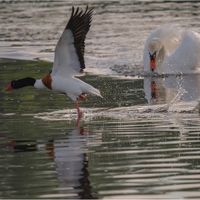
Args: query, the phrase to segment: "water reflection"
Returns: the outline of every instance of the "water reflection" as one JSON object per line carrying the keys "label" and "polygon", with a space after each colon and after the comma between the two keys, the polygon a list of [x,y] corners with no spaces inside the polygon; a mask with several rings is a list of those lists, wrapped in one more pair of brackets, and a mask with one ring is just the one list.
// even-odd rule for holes
{"label": "water reflection", "polygon": [[174,75],[162,78],[152,77],[144,77],[144,83],[145,97],[148,101],[148,104],[153,105],[165,104],[169,104],[177,95],[181,90],[183,92],[182,93],[177,100],[182,100],[186,102],[195,101],[199,99],[200,90],[198,86],[199,86],[200,82],[200,75],[198,74],[187,74],[189,75],[178,76],[174,76]]}
{"label": "water reflection", "polygon": [[[90,182],[88,178],[89,177],[88,166],[88,160],[86,151],[82,149],[85,145],[84,130],[84,126],[79,129],[74,129],[69,135],[61,137],[56,137],[47,144],[45,148],[50,159],[58,164],[56,170],[58,173],[58,178],[64,182],[59,185],[59,193],[70,193],[68,192],[76,193],[83,198],[87,199],[92,197]],[[71,188],[70,190],[69,192],[69,188]]]}
{"label": "water reflection", "polygon": [[[34,199],[39,198],[95,198],[120,199],[129,198],[133,199],[184,198],[200,198],[200,164],[199,160],[200,146],[200,120],[198,114],[154,112],[152,104],[169,103],[177,94],[181,87],[188,91],[180,97],[186,101],[198,98],[198,77],[192,76],[190,81],[189,77],[144,78],[144,91],[143,87],[143,79],[136,80],[104,78],[97,76],[85,76],[89,83],[99,88],[103,93],[104,98],[100,103],[93,96],[85,105],[81,105],[89,112],[80,124],[83,128],[75,128],[76,121],[69,116],[74,105],[61,96],[43,91],[25,90],[8,94],[1,93],[0,98],[2,102],[0,106],[1,118],[0,147],[0,175],[1,181],[0,198]],[[131,1],[72,1],[63,2],[47,1],[17,1],[10,3],[6,1],[1,1],[2,16],[0,20],[2,26],[1,33],[2,37],[0,55],[4,57],[22,59],[32,59],[53,60],[53,52],[56,42],[60,36],[62,28],[70,14],[72,5],[83,8],[87,4],[95,9],[91,30],[87,38],[86,61],[87,68],[97,73],[111,73],[108,69],[116,64],[123,66],[124,73],[130,72],[123,65],[129,66],[136,65],[141,67],[142,59],[142,53],[146,39],[150,32],[162,24],[175,23],[180,23],[183,27],[187,26],[196,32],[200,32],[199,19],[199,1]],[[39,65],[17,61],[8,60],[4,63],[1,59],[1,85],[7,84],[13,74],[17,77],[33,72],[39,78],[41,73],[46,74],[52,66],[43,62]],[[101,112],[101,107],[110,109]],[[81,125],[87,121],[87,128]],[[96,108],[95,113],[91,108]],[[146,106],[147,98],[149,106]],[[67,129],[66,124],[70,125]]]}
{"label": "water reflection", "polygon": [[58,180],[62,180],[55,190],[58,191],[53,194],[41,195],[40,198],[63,197],[74,197],[79,196],[83,199],[89,199],[93,198],[94,191],[92,193],[89,178],[89,170],[88,172],[89,163],[86,149],[84,149],[86,141],[85,132],[85,127],[76,128],[71,132],[66,134],[66,136],[60,137],[56,137],[56,136],[52,139],[46,141],[41,145],[41,140],[32,140],[8,138],[7,147],[10,147],[14,149],[14,152],[24,152],[40,150],[42,145],[46,152],[48,156],[48,160],[56,163],[57,167],[55,169],[56,172],[57,170]]}
{"label": "water reflection", "polygon": [[13,148],[15,153],[21,152],[36,151],[37,149],[37,141],[35,140],[28,140],[24,139],[24,140],[19,139],[19,140],[11,138],[8,138],[7,147],[9,147]]}

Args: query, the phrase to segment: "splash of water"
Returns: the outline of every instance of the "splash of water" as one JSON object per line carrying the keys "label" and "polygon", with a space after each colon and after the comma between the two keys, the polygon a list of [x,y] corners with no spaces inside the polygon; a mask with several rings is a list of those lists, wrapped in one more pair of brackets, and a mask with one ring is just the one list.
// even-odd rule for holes
{"label": "splash of water", "polygon": [[178,92],[176,96],[166,105],[162,107],[158,108],[159,109],[155,111],[160,112],[168,112],[170,108],[172,105],[177,103],[181,100],[181,96],[185,93],[187,93],[187,91],[181,87],[180,87]]}

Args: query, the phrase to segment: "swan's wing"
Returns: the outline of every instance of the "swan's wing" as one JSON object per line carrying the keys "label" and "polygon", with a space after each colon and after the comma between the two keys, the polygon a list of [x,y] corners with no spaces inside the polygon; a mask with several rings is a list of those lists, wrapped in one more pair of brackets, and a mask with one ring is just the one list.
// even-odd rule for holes
{"label": "swan's wing", "polygon": [[88,6],[85,11],[86,12],[80,11],[79,13],[79,8],[77,8],[75,12],[74,7],[72,7],[72,13],[68,23],[59,41],[58,41],[57,45],[55,49],[55,54],[54,63],[52,71],[52,76],[56,75],[64,77],[78,75],[80,75],[85,67],[84,57],[85,41],[86,34],[87,34],[91,25],[92,15],[93,10],[92,9],[88,10]]}
{"label": "swan's wing", "polygon": [[159,38],[163,41],[167,51],[167,54],[175,49],[179,47],[182,41],[183,33],[183,29],[179,26],[175,24],[167,24],[153,31],[149,36],[146,41],[146,42],[143,53],[143,59],[144,71],[149,71],[149,55],[148,50],[149,42],[150,42],[152,38]]}
{"label": "swan's wing", "polygon": [[199,58],[200,52],[200,35],[197,33],[186,29],[183,35],[183,39],[181,44],[165,61],[165,65],[168,65],[164,68],[167,70],[166,73],[189,73],[193,71],[198,69],[200,65],[200,56]]}
{"label": "swan's wing", "polygon": [[[162,39],[163,43],[164,41],[165,46],[169,52],[175,49],[181,44],[182,40],[182,35],[184,31],[179,25],[173,24],[168,24],[159,28],[152,32],[148,38],[147,37],[146,45],[148,45],[151,39],[156,37]],[[148,46],[147,47],[148,49]]]}
{"label": "swan's wing", "polygon": [[179,47],[182,42],[184,29],[183,29],[179,26],[175,24],[168,24],[164,26],[157,32],[159,33],[159,37],[163,40],[165,46],[168,51],[169,52],[170,52]]}

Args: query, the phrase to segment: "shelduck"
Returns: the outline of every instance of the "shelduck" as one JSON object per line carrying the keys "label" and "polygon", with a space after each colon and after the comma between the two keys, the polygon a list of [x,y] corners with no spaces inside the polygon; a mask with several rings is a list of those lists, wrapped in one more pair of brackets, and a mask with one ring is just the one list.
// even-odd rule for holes
{"label": "shelduck", "polygon": [[5,89],[5,91],[21,88],[27,86],[33,86],[39,89],[48,89],[68,95],[75,103],[79,118],[82,114],[79,108],[76,98],[79,97],[81,100],[86,101],[84,94],[93,94],[102,97],[99,90],[84,82],[78,79],[73,76],[83,75],[85,66],[84,57],[85,39],[91,25],[92,15],[93,9],[88,9],[88,5],[85,12],[81,11],[77,7],[76,11],[73,6],[71,16],[66,27],[65,28],[61,37],[59,40],[55,49],[55,54],[53,67],[51,72],[44,77],[38,80],[29,77],[22,79],[12,81],[8,88]]}

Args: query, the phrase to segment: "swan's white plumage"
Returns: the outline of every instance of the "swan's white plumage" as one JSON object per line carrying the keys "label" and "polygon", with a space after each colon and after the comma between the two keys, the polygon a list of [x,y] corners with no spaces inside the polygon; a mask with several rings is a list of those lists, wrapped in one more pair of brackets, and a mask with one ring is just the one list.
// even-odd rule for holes
{"label": "swan's white plumage", "polygon": [[148,48],[150,41],[154,38],[159,38],[163,41],[165,48],[165,56],[164,60],[160,69],[156,68],[155,72],[160,73],[172,74],[175,73],[188,73],[197,72],[199,68],[200,64],[200,35],[197,33],[193,31],[184,29],[177,25],[169,24],[156,29],[154,32],[153,31],[147,39],[143,53],[143,59],[144,71],[149,73],[153,73],[150,70],[150,60],[149,55]]}

